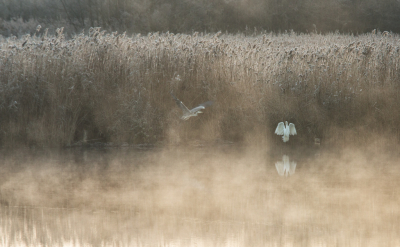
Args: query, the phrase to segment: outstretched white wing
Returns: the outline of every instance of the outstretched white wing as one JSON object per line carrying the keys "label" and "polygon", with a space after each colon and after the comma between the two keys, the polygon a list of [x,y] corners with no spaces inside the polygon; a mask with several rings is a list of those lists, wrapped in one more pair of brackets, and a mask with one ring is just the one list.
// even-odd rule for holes
{"label": "outstretched white wing", "polygon": [[289,124],[290,135],[297,135],[296,128],[295,130],[295,125],[292,123]]}
{"label": "outstretched white wing", "polygon": [[284,129],[285,127],[283,122],[279,122],[281,123],[278,123],[278,125],[275,131],[275,134],[279,135],[283,135],[284,133]]}
{"label": "outstretched white wing", "polygon": [[205,109],[205,107],[211,106],[213,103],[213,101],[208,101],[204,103],[203,103],[196,107],[190,110],[191,113],[195,113],[200,110]]}

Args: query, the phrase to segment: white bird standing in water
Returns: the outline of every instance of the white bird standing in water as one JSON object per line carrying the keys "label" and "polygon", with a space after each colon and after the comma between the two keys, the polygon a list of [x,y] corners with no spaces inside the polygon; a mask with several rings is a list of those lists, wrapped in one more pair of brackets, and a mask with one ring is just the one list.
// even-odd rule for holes
{"label": "white bird standing in water", "polygon": [[275,165],[279,175],[281,176],[285,176],[292,175],[295,173],[295,170],[297,163],[293,161],[291,162],[289,162],[289,156],[285,155],[283,155],[282,160],[275,163]]}
{"label": "white bird standing in water", "polygon": [[275,134],[279,135],[283,135],[282,140],[283,138],[283,142],[285,142],[289,141],[289,135],[297,135],[296,128],[295,130],[295,125],[292,123],[289,124],[289,126],[287,121],[285,121],[286,125],[286,127],[284,123],[285,122],[280,122],[277,127],[275,131]]}
{"label": "white bird standing in water", "polygon": [[201,109],[202,110],[206,108],[204,107],[211,106],[213,103],[213,101],[208,101],[204,103],[203,103],[196,107],[190,110],[177,98],[171,93],[172,96],[176,102],[177,105],[181,108],[183,112],[183,116],[180,118],[187,121],[190,117],[197,116],[197,114],[202,113]]}

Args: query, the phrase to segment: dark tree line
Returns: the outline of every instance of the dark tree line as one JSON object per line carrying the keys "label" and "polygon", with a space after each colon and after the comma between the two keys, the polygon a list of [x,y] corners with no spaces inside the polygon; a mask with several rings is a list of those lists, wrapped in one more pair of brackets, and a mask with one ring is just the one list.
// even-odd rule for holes
{"label": "dark tree line", "polygon": [[72,32],[79,32],[84,28],[100,25],[102,29],[144,33],[158,31],[182,32],[203,31],[213,32],[218,30],[233,32],[257,29],[278,32],[292,29],[297,32],[332,32],[336,31],[357,33],[368,32],[374,29],[385,31],[400,32],[400,1],[396,0],[0,0],[0,30],[3,23],[18,18],[28,21],[33,19],[46,24],[62,20],[69,24]]}

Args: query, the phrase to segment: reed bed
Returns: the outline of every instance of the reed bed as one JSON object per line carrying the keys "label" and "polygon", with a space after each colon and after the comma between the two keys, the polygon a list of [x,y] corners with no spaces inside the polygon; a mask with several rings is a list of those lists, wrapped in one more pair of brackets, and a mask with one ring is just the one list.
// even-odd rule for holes
{"label": "reed bed", "polygon": [[[360,144],[374,140],[379,136],[380,143],[398,144],[400,139],[399,127],[400,119],[399,79],[400,49],[399,35],[388,33],[356,35],[330,34],[325,35],[286,33],[279,34],[269,33],[251,35],[214,33],[175,34],[169,33],[151,33],[146,36],[136,35],[129,37],[125,34],[107,33],[99,28],[91,28],[87,34],[82,33],[71,39],[65,39],[62,29],[57,29],[57,36],[25,36],[20,39],[12,38],[0,39],[0,141],[2,146],[22,145],[45,147],[73,145],[82,141],[85,131],[89,142],[111,142],[116,144],[163,143],[203,140],[209,141],[224,140],[243,142],[249,141],[276,142],[281,140],[273,135],[277,123],[286,120],[296,124],[298,136],[292,138],[289,145],[312,144],[315,137],[321,138],[323,144],[339,145],[343,142]],[[180,110],[170,96],[170,90],[189,107],[212,99],[216,103],[199,117],[184,121],[179,120]]]}

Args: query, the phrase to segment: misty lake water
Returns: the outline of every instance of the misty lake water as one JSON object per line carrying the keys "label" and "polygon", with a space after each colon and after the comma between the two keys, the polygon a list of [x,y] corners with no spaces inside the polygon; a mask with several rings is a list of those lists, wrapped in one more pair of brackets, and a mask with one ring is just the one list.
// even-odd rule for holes
{"label": "misty lake water", "polygon": [[316,150],[307,151],[279,150],[257,147],[245,147],[228,146],[181,148],[176,147],[140,149],[135,148],[77,149],[58,152],[24,152],[2,153],[0,160],[0,246],[328,246],[400,246],[400,168],[400,158],[378,152],[351,150],[328,151]]}

